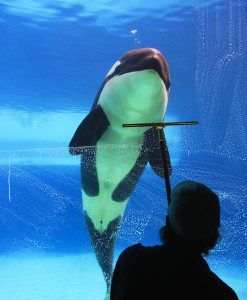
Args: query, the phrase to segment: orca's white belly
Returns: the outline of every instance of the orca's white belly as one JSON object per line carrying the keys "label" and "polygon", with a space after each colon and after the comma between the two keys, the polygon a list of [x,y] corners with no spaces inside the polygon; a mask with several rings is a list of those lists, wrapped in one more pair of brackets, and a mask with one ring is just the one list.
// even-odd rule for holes
{"label": "orca's white belly", "polygon": [[[144,70],[143,71],[133,72],[112,78],[105,86],[100,96],[98,104],[102,107],[110,123],[110,125],[97,144],[96,166],[99,183],[99,195],[94,197],[87,196],[83,191],[83,206],[88,215],[91,219],[95,227],[98,231],[103,233],[106,229],[111,221],[118,217],[123,215],[128,199],[122,202],[117,202],[112,199],[112,193],[119,184],[131,170],[135,164],[140,154],[143,133],[150,128],[123,128],[121,124],[126,123],[162,122],[165,114],[165,110],[167,103],[167,92],[164,84],[155,70]],[[135,144],[136,147],[130,146]]]}
{"label": "orca's white belly", "polygon": [[110,222],[119,216],[122,216],[128,201],[128,198],[125,201],[119,202],[112,200],[113,191],[131,170],[135,164],[140,154],[142,136],[136,137],[135,141],[132,139],[132,144],[126,145],[120,140],[116,141],[114,134],[110,128],[97,144],[96,166],[99,184],[99,195],[94,197],[88,196],[82,191],[83,201],[83,207],[92,221],[95,228],[100,232],[104,232],[108,226]]}

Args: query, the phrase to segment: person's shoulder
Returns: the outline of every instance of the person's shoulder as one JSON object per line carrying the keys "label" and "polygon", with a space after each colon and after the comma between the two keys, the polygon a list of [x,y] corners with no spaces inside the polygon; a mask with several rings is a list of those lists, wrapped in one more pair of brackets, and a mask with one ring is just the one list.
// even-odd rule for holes
{"label": "person's shoulder", "polygon": [[134,269],[136,269],[136,266],[140,263],[142,256],[142,252],[145,251],[145,247],[140,244],[136,244],[127,248],[119,255],[116,265],[115,269],[115,273],[119,270],[121,269],[123,272],[123,270],[127,271],[128,269],[128,273]]}
{"label": "person's shoulder", "polygon": [[136,264],[145,261],[147,264],[149,260],[154,257],[160,257],[162,252],[163,248],[162,246],[143,246],[143,245],[139,243],[131,246],[125,249],[120,255],[117,262],[122,263],[127,261],[130,263],[132,262]]}
{"label": "person's shoulder", "polygon": [[215,272],[210,271],[210,276],[213,283],[214,281],[215,292],[216,290],[218,295],[219,294],[222,298],[219,299],[236,300],[238,299],[238,297],[234,290],[229,286],[214,273]]}
{"label": "person's shoulder", "polygon": [[146,247],[139,243],[128,247],[120,254],[119,259],[134,257],[141,255],[139,254],[145,252],[146,248]]}
{"label": "person's shoulder", "polygon": [[125,249],[122,253],[126,253],[136,251],[141,251],[146,248],[148,248],[144,246],[140,243],[136,243],[136,244],[130,246]]}
{"label": "person's shoulder", "polygon": [[160,248],[164,249],[163,248],[162,246],[143,246],[142,244],[138,243],[131,246],[130,246],[123,251],[120,255],[121,256],[128,256],[135,255],[146,254],[150,254],[155,253],[160,251]]}

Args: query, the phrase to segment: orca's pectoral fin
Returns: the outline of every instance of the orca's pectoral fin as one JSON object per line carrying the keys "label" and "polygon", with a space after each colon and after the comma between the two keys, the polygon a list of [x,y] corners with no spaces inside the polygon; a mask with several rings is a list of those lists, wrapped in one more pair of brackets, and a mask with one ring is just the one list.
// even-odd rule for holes
{"label": "orca's pectoral fin", "polygon": [[74,155],[78,155],[82,153],[82,147],[85,146],[94,146],[102,136],[106,130],[110,123],[106,115],[100,105],[97,105],[86,117],[81,123],[77,129],[70,142],[69,146],[69,150],[70,154]]}
{"label": "orca's pectoral fin", "polygon": [[[164,178],[165,177],[162,159],[162,154],[161,152],[159,139],[157,129],[153,128],[151,128],[144,133],[144,140],[143,144],[145,152],[147,153],[148,161],[154,172],[159,176]],[[171,167],[170,157],[166,141],[165,140],[166,158],[166,159],[169,175],[171,175],[172,171],[172,165]]]}

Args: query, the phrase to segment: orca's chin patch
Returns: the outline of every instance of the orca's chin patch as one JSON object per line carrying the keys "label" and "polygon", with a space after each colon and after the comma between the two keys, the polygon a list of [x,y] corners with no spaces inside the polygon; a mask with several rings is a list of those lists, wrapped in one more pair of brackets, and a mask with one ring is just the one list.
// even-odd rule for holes
{"label": "orca's chin patch", "polygon": [[99,104],[103,109],[109,119],[110,124],[113,126],[116,124],[131,123],[156,122],[162,122],[165,114],[168,98],[166,87],[159,74],[154,69],[149,69],[147,70],[135,71],[114,76],[106,83],[102,92],[99,98]]}

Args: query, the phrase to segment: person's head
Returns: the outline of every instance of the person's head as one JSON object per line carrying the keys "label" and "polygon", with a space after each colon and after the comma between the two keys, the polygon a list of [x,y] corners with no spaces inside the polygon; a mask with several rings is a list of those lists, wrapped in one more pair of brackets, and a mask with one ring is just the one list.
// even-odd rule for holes
{"label": "person's head", "polygon": [[172,191],[171,200],[169,207],[167,220],[165,226],[160,229],[160,237],[163,242],[170,244],[188,245],[199,251],[201,253],[207,255],[210,249],[213,249],[219,239],[220,235],[218,230],[220,226],[220,209],[219,198],[213,191],[203,184],[190,180],[179,183]]}

